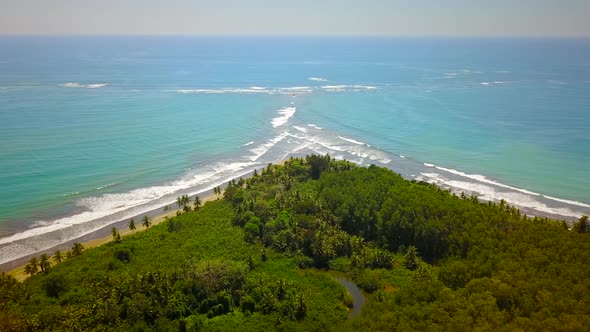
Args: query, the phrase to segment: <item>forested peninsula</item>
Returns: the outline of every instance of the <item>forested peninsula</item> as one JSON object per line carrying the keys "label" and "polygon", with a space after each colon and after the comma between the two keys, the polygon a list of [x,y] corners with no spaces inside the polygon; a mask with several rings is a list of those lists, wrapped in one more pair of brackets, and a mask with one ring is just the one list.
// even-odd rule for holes
{"label": "forested peninsula", "polygon": [[[282,165],[269,165],[249,178],[230,181],[221,198],[202,205],[190,197],[178,198],[178,215],[156,225],[145,230],[122,238],[113,228],[113,241],[99,247],[85,250],[80,245],[71,252],[42,258],[43,265],[30,266],[29,277],[23,283],[4,273],[0,278],[0,331],[196,331],[426,331],[582,331],[590,329],[590,233],[587,216],[571,225],[563,221],[527,216],[504,202],[480,202],[476,197],[458,196],[427,183],[406,180],[392,171],[374,166],[366,168],[325,156],[312,155],[305,158],[291,158]],[[342,284],[342,280],[352,282],[363,290],[364,302],[359,315],[348,315],[358,303]]]}

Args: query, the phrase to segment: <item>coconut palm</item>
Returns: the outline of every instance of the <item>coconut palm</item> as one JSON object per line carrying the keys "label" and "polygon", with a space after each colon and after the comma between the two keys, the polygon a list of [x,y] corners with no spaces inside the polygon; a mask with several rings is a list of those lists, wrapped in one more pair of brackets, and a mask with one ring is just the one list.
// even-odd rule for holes
{"label": "coconut palm", "polygon": [[200,209],[201,205],[201,201],[199,196],[197,196],[199,195],[195,196],[194,203],[194,210],[196,211]]}
{"label": "coconut palm", "polygon": [[166,212],[170,210],[170,206],[169,205],[165,205],[167,206],[164,206],[163,211]]}
{"label": "coconut palm", "polygon": [[24,269],[24,273],[29,274],[30,276],[34,275],[37,271],[37,270],[36,266],[32,266],[31,264],[27,264]]}
{"label": "coconut palm", "polygon": [[150,227],[151,225],[151,223],[148,216],[146,214],[142,219],[142,224],[146,229]]}
{"label": "coconut palm", "polygon": [[59,250],[57,250],[54,254],[53,258],[56,263],[61,263],[64,258],[64,257],[61,251]]}
{"label": "coconut palm", "polygon": [[46,273],[49,272],[50,267],[51,265],[50,261],[50,257],[46,254],[44,254],[40,256],[39,262],[39,266],[41,270],[41,271]]}
{"label": "coconut palm", "polygon": [[183,196],[178,196],[180,197],[177,197],[176,203],[178,207],[178,208],[182,208],[183,204],[184,206],[183,201]]}
{"label": "coconut palm", "polygon": [[136,230],[135,220],[132,218],[129,222],[128,226],[129,230],[134,231]]}
{"label": "coconut palm", "polygon": [[33,270],[34,268],[35,273],[37,272],[38,268],[38,261],[36,257],[32,257],[33,258],[30,258],[29,263],[31,266]]}
{"label": "coconut palm", "polygon": [[77,242],[75,242],[71,250],[72,254],[72,256],[80,256],[84,250],[84,246],[81,243]]}
{"label": "coconut palm", "polygon": [[118,231],[116,227],[113,227],[112,230],[112,236],[114,241],[120,240],[120,236]]}

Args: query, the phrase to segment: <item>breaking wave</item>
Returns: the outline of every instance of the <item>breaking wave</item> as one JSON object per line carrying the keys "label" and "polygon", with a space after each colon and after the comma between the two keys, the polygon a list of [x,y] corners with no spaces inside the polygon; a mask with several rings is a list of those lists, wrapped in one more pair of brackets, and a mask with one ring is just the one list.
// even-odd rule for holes
{"label": "breaking wave", "polygon": [[66,83],[60,84],[60,86],[70,88],[77,88],[96,89],[101,88],[111,85],[108,83],[100,83],[88,84],[84,84],[76,82],[70,82]]}
{"label": "breaking wave", "polygon": [[[162,184],[120,193],[110,193],[77,199],[77,213],[55,220],[39,220],[33,224],[33,228],[0,239],[0,264],[54,247],[124,220],[144,214],[174,202],[176,197],[183,194],[192,195],[207,191],[232,179],[245,175],[256,169],[281,160],[290,155],[323,154],[328,154],[337,159],[345,159],[363,166],[374,164],[390,168],[407,178],[432,182],[455,193],[465,192],[474,194],[484,200],[496,201],[503,199],[513,205],[526,210],[530,214],[541,214],[573,219],[590,213],[590,204],[556,198],[505,184],[480,174],[472,174],[415,160],[409,157],[384,151],[354,138],[340,135],[313,124],[293,117],[298,110],[293,106],[277,110],[270,122],[276,130],[266,141],[251,141],[241,146],[249,148],[240,150],[240,156],[222,159],[190,170],[180,179]],[[103,189],[116,185],[112,183],[96,189]],[[253,90],[261,91],[266,88],[261,87]],[[292,121],[289,127],[284,125]]]}
{"label": "breaking wave", "polygon": [[276,128],[283,125],[288,122],[288,121],[296,112],[296,107],[287,107],[289,108],[284,108],[277,111],[277,112],[280,116],[273,119],[272,120],[271,122],[274,128]]}

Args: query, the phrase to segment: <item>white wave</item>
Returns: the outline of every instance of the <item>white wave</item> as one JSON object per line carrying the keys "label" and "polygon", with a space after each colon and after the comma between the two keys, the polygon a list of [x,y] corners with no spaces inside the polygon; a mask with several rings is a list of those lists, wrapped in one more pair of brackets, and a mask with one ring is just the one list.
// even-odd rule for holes
{"label": "white wave", "polygon": [[541,195],[544,197],[548,199],[572,205],[575,205],[583,207],[590,208],[590,205],[578,201],[574,201],[565,199],[562,199],[546,195]]}
{"label": "white wave", "polygon": [[327,85],[320,88],[324,90],[324,91],[333,92],[357,91],[363,91],[374,90],[378,89],[378,88],[374,86],[354,85]]}
{"label": "white wave", "polygon": [[313,81],[324,82],[328,82],[329,80],[324,78],[318,77],[311,77],[307,80]]}
{"label": "white wave", "polygon": [[111,85],[108,83],[100,83],[88,84],[84,84],[76,82],[67,82],[69,83],[60,84],[60,86],[70,88],[79,88],[94,89],[101,88]]}
{"label": "white wave", "polygon": [[352,155],[357,156],[362,158],[366,158],[370,156],[368,155],[370,154],[361,152],[353,151],[346,151],[348,152]]}
{"label": "white wave", "polygon": [[183,89],[175,90],[176,92],[186,94],[269,94],[273,92],[264,88],[254,87],[256,88],[244,89],[225,88],[223,89]]}
{"label": "white wave", "polygon": [[484,183],[486,183],[505,188],[521,192],[530,195],[539,196],[540,194],[524,189],[519,188],[503,184],[499,182],[490,179],[483,175],[477,174],[470,174],[466,173],[456,170],[442,167],[438,166],[433,166],[436,168],[443,171],[460,176],[468,178]]}
{"label": "white wave", "polygon": [[298,87],[291,87],[279,88],[277,92],[283,94],[295,95],[299,94],[310,93],[314,90],[310,87],[302,86]]}
{"label": "white wave", "polygon": [[302,132],[306,133],[308,130],[305,128],[298,126],[291,126],[294,128]]}
{"label": "white wave", "polygon": [[429,167],[435,167],[435,165],[434,164],[424,163],[423,162],[424,166]]}
{"label": "white wave", "polygon": [[407,158],[403,155],[399,155],[400,158],[404,159]]}
{"label": "white wave", "polygon": [[503,199],[511,204],[520,208],[531,209],[537,211],[556,215],[572,217],[578,217],[582,214],[565,207],[551,207],[533,198],[539,196],[515,192],[509,192],[499,191],[488,185],[480,183],[455,180],[450,180],[437,173],[421,173],[421,175],[415,179],[429,182],[450,190],[456,193],[464,192],[468,194],[477,194],[481,200],[497,202]]}
{"label": "white wave", "polygon": [[445,75],[450,76],[454,76],[452,77],[457,76],[457,73],[445,73]]}
{"label": "white wave", "polygon": [[423,180],[423,176],[430,178],[426,181],[428,182],[433,183],[440,183],[445,181],[448,180],[440,175],[441,174],[435,173],[421,173],[422,177],[421,175],[420,180]]}
{"label": "white wave", "polygon": [[322,130],[323,128],[318,126],[314,124],[307,124],[308,126],[319,130]]}
{"label": "white wave", "polygon": [[581,214],[568,208],[562,207],[550,207],[543,203],[537,200],[531,195],[514,192],[497,191],[494,187],[476,183],[462,181],[451,180],[444,183],[453,188],[471,192],[478,193],[483,200],[497,202],[503,199],[513,205],[522,208],[526,208],[541,212],[563,216],[574,217],[578,218]]}
{"label": "white wave", "polygon": [[343,140],[347,141],[354,144],[361,145],[367,145],[367,144],[353,139],[344,137],[343,136],[339,136],[337,137]]}
{"label": "white wave", "polygon": [[250,161],[255,161],[265,154],[274,146],[288,136],[290,134],[287,132],[283,132],[283,133],[266,142],[266,143],[259,146],[250,150],[254,155],[249,157]]}
{"label": "white wave", "polygon": [[299,86],[291,87],[273,88],[261,87],[257,86],[253,86],[248,88],[223,88],[215,89],[211,88],[195,89],[184,89],[172,90],[172,91],[185,94],[272,94],[293,94],[310,93],[314,91],[311,87]]}
{"label": "white wave", "polygon": [[272,124],[275,128],[283,125],[288,122],[288,121],[296,112],[296,107],[287,107],[289,108],[284,108],[277,111],[277,113],[281,116],[274,118],[271,122]]}
{"label": "white wave", "polygon": [[[165,201],[166,197],[172,197],[181,191],[191,196],[211,189],[232,179],[250,173],[252,167],[261,163],[248,161],[250,162],[217,163],[205,169],[191,171],[181,179],[165,185],[136,189],[128,192],[108,194],[80,199],[76,204],[87,211],[53,221],[40,220],[33,223],[34,228],[0,239],[0,264],[44,250],[91,233],[116,222],[147,213],[157,207],[174,203]],[[41,236],[47,233],[52,233],[51,236]]]}
{"label": "white wave", "polygon": [[479,84],[486,86],[491,86],[503,84],[507,83],[504,81],[493,81],[491,82],[482,82]]}
{"label": "white wave", "polygon": [[242,145],[244,147],[251,145],[255,143],[254,141],[251,141]]}
{"label": "white wave", "polygon": [[106,185],[102,186],[96,188],[96,190],[100,190],[105,189],[116,185],[119,183],[114,182],[116,183],[110,183]]}
{"label": "white wave", "polygon": [[483,72],[481,71],[475,71],[464,69],[466,70],[462,70],[463,73],[470,74],[483,74]]}

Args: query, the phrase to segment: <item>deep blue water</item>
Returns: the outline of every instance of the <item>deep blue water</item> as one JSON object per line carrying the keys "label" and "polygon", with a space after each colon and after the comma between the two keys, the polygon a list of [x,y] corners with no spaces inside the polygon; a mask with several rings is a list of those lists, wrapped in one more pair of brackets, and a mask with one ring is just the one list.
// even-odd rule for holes
{"label": "deep blue water", "polygon": [[433,182],[457,192],[463,191],[494,200],[504,199],[529,212],[571,219],[590,212],[590,40],[505,39],[351,38],[73,37],[0,37],[0,237],[0,263],[84,234],[111,223],[172,202],[181,193],[197,193],[293,153],[326,153],[365,165],[373,163],[391,168],[404,176]]}

